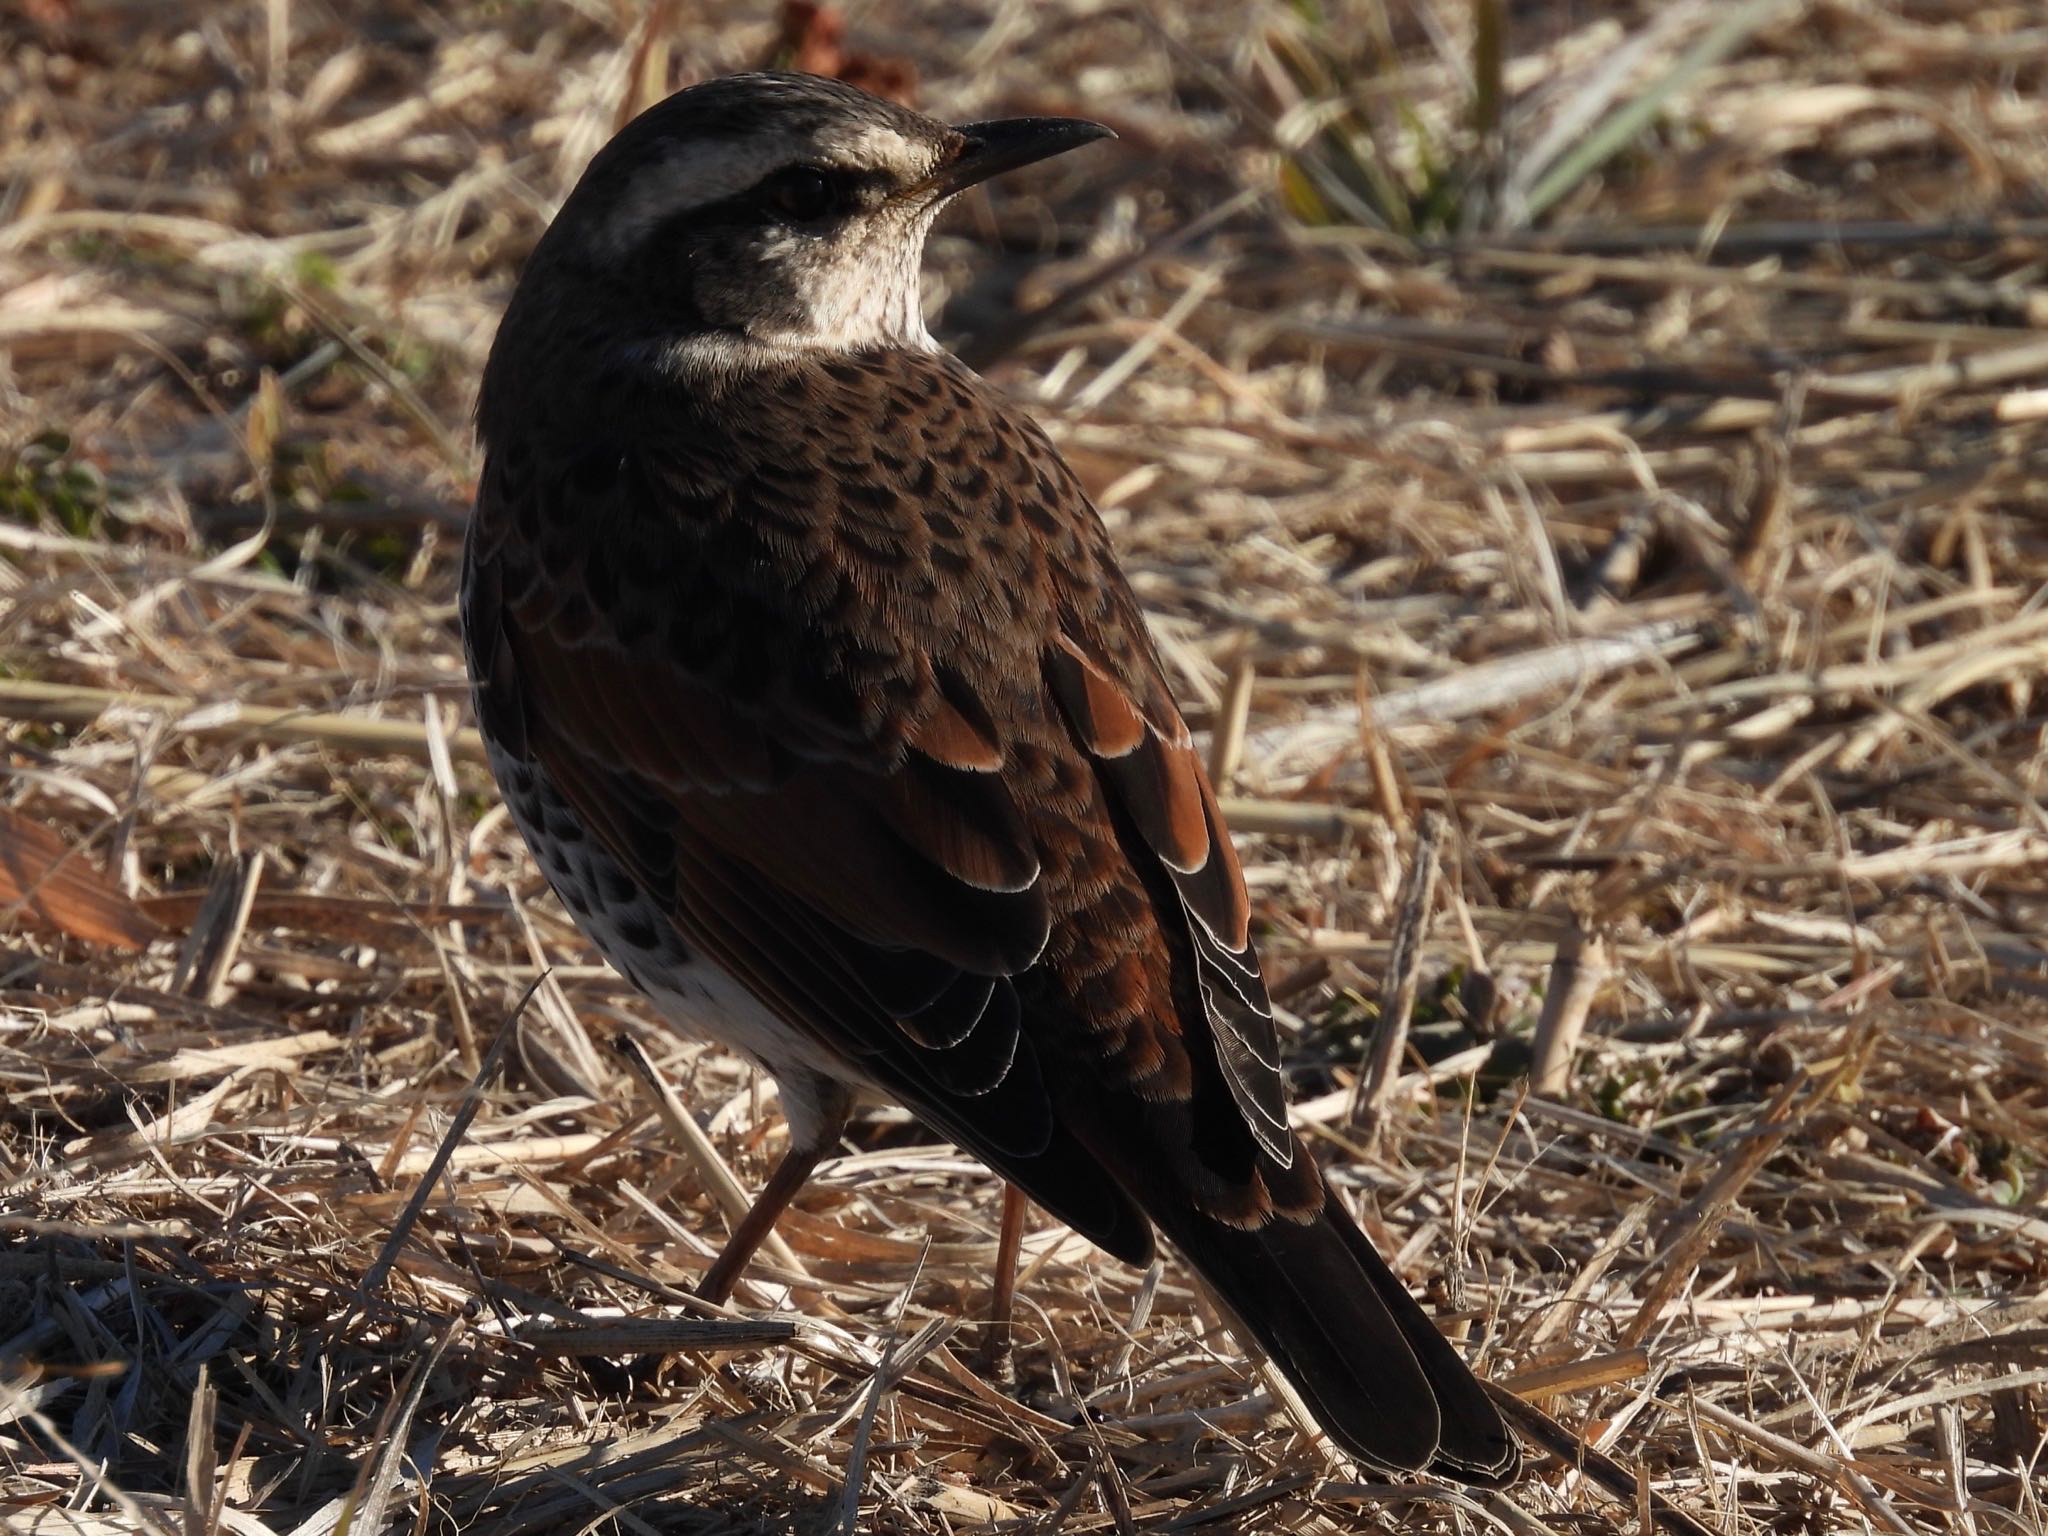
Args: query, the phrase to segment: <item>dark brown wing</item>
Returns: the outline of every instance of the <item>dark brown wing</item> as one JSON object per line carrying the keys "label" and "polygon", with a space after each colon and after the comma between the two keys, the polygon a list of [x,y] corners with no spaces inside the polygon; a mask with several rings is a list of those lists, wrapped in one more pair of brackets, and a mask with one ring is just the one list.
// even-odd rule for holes
{"label": "dark brown wing", "polygon": [[1090,757],[1109,800],[1136,830],[1146,859],[1156,860],[1170,879],[1174,898],[1155,919],[1190,950],[1209,1029],[1225,1083],[1262,1151],[1285,1166],[1293,1157],[1274,1021],[1249,931],[1250,910],[1240,868],[1211,786],[1147,645],[1133,644],[1140,622],[1120,581],[1109,601],[1117,609],[1115,635],[1124,645],[1105,644],[1101,631],[1064,603],[1067,621],[1047,652],[1047,675],[1053,697],[1065,713],[1075,741]]}
{"label": "dark brown wing", "polygon": [[865,478],[905,472],[901,462],[852,464],[823,443],[793,463],[783,441],[805,444],[806,432],[767,413],[802,404],[826,379],[739,414],[740,429],[707,456],[664,448],[691,439],[692,421],[614,423],[573,457],[539,451],[493,427],[465,577],[465,623],[483,728],[492,741],[544,772],[577,821],[669,915],[687,946],[707,954],[795,1027],[1005,1171],[1061,1218],[1133,1263],[1150,1258],[1150,1226],[1058,1123],[1013,980],[1042,954],[1053,919],[1033,840],[1008,781],[994,717],[962,672],[982,659],[968,647],[937,654],[924,641],[934,621],[969,630],[975,607],[1018,587],[991,571],[978,590],[949,580],[953,611],[934,613],[950,551]]}
{"label": "dark brown wing", "polygon": [[528,443],[537,423],[483,419],[490,454],[471,542],[465,618],[485,733],[537,768],[678,931],[800,1030],[1118,1256],[1143,1261],[1157,1219],[1297,1382],[1337,1375],[1308,1393],[1334,1434],[1384,1466],[1497,1464],[1494,1421],[1469,1376],[1451,1384],[1457,1411],[1440,1416],[1429,1378],[1442,1368],[1410,1326],[1422,1317],[1382,1265],[1361,1275],[1341,1213],[1287,1122],[1272,1017],[1249,936],[1249,902],[1219,811],[1097,518],[1049,442],[995,404],[961,365],[935,355],[890,352],[747,381],[711,404],[639,385],[578,421],[573,455]]}

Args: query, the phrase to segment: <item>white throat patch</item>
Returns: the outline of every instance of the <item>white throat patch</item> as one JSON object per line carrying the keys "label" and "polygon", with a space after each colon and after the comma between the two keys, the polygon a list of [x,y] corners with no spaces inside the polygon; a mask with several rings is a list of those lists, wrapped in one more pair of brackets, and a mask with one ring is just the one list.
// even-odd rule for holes
{"label": "white throat patch", "polygon": [[935,212],[935,208],[907,227],[879,227],[864,247],[845,252],[842,259],[819,271],[803,293],[809,322],[792,334],[776,333],[772,339],[785,344],[839,352],[883,345],[935,349],[922,313],[921,268],[926,235]]}
{"label": "white throat patch", "polygon": [[900,266],[892,262],[892,270],[851,263],[831,273],[810,295],[809,323],[801,326],[712,331],[670,338],[659,351],[659,367],[676,376],[713,383],[729,376],[803,356],[891,348],[935,352],[940,350],[923,317],[920,275],[923,240],[921,231],[916,237],[891,243],[892,254],[900,254]]}

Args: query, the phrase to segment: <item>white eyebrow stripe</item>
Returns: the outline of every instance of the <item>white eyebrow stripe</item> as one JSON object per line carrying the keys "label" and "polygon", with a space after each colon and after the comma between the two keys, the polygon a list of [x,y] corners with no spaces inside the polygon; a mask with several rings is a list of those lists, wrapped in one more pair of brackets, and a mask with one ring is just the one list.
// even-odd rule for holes
{"label": "white eyebrow stripe", "polygon": [[598,257],[616,261],[628,257],[657,226],[674,215],[724,200],[753,187],[777,169],[811,159],[853,170],[878,171],[908,181],[928,172],[930,154],[883,125],[866,125],[851,131],[840,130],[822,145],[815,134],[758,132],[741,137],[716,137],[671,144],[662,156],[636,169],[612,213],[595,230],[590,241]]}
{"label": "white eyebrow stripe", "polygon": [[924,158],[902,134],[879,124],[870,124],[836,134],[833,146],[834,154],[862,167],[905,175],[912,174],[915,162]]}

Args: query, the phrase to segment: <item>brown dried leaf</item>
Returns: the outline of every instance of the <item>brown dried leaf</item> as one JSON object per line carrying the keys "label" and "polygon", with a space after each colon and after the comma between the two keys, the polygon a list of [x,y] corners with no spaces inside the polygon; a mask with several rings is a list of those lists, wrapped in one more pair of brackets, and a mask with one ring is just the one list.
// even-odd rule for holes
{"label": "brown dried leaf", "polygon": [[118,886],[54,830],[16,812],[0,808],[0,910],[21,915],[38,924],[90,942],[131,951],[142,950],[161,930]]}
{"label": "brown dried leaf", "polygon": [[916,65],[907,58],[848,51],[845,45],[846,20],[839,8],[809,0],[785,0],[779,36],[770,60],[779,67],[839,79],[904,105],[913,105],[918,83]]}

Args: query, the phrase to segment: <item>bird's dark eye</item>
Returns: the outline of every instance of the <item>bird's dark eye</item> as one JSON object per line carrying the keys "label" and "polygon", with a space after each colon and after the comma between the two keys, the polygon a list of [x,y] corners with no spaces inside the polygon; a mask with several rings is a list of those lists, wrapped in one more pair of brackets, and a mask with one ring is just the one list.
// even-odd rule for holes
{"label": "bird's dark eye", "polygon": [[769,203],[777,212],[795,222],[808,223],[820,220],[837,211],[841,205],[840,188],[831,176],[813,167],[795,166],[779,172],[769,179],[764,189]]}

